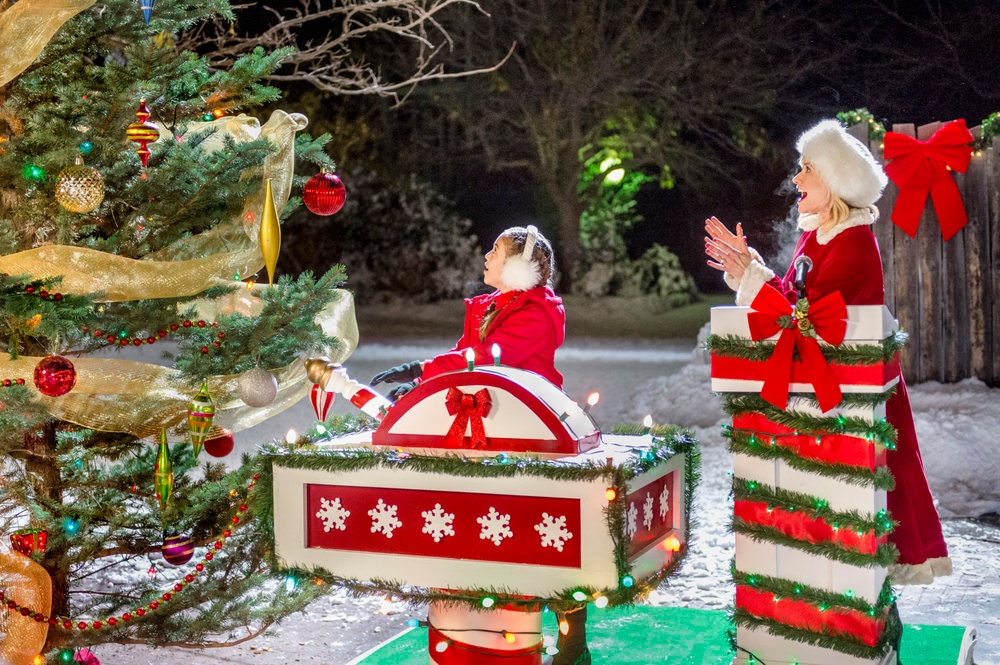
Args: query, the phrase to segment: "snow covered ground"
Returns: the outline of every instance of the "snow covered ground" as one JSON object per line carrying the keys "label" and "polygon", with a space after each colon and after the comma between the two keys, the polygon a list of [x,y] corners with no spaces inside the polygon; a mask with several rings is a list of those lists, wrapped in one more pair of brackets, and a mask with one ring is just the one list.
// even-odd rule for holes
{"label": "snow covered ground", "polygon": [[[729,569],[735,540],[729,531],[731,462],[720,428],[728,419],[710,390],[708,359],[692,344],[590,342],[563,348],[556,363],[566,376],[566,392],[582,401],[591,390],[599,390],[605,396],[593,412],[604,430],[619,422],[638,422],[648,413],[659,423],[674,423],[691,429],[702,445],[702,479],[695,498],[691,551],[681,572],[651,596],[649,603],[724,610],[733,600]],[[908,387],[930,485],[940,505],[955,574],[924,587],[901,587],[899,605],[902,618],[907,624],[944,624],[976,627],[979,634],[976,663],[1000,665],[1000,528],[970,518],[1000,511],[1000,455],[996,454],[1000,429],[1000,389],[990,389],[974,379],[951,385],[928,383]],[[232,648],[195,650],[103,645],[94,650],[104,664],[142,665],[172,661],[194,665],[314,663],[345,664],[403,629],[408,618],[424,618],[424,608],[384,603],[378,598],[352,599],[337,590],[259,638]],[[352,376],[364,382],[374,373],[399,362],[431,355],[448,346],[442,340],[408,345],[362,345],[346,364]],[[303,402],[284,416],[239,436],[239,447],[249,448],[255,441],[282,436],[289,427],[306,428],[312,423],[311,408]],[[346,408],[341,399],[335,408]]]}

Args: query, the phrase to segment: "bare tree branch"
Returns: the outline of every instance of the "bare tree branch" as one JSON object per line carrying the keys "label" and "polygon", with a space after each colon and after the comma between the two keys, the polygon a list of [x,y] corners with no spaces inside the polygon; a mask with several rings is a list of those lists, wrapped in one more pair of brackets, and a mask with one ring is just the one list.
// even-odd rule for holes
{"label": "bare tree branch", "polygon": [[[244,30],[221,19],[200,25],[179,38],[178,47],[207,55],[220,68],[226,67],[242,54],[258,46],[271,50],[293,45],[295,50],[281,69],[271,77],[271,81],[304,82],[323,92],[335,95],[376,95],[390,98],[397,104],[401,103],[417,83],[444,80],[493,72],[505,63],[515,48],[510,46],[507,55],[482,66],[449,70],[441,57],[454,51],[455,42],[441,20],[449,12],[463,6],[472,7],[485,21],[488,17],[474,0],[305,0],[300,0],[299,6],[280,9],[265,4],[260,8],[270,17],[264,30]],[[254,4],[233,5],[238,16],[252,8]],[[372,59],[371,53],[377,54],[377,62]]]}

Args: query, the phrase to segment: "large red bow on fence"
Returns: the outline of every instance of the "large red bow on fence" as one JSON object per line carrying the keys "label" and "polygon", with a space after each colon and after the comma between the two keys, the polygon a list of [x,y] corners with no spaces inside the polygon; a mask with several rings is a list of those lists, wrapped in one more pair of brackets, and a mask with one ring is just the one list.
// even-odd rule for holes
{"label": "large red bow on fence", "polygon": [[484,388],[475,393],[465,393],[454,387],[450,387],[447,392],[446,399],[446,407],[449,414],[454,415],[455,419],[446,435],[445,441],[448,447],[456,448],[464,446],[464,438],[467,425],[471,425],[471,436],[470,447],[475,448],[485,447],[486,441],[483,418],[489,414],[492,403],[488,390]]}
{"label": "large red bow on fence", "polygon": [[781,293],[769,285],[765,285],[752,302],[748,320],[751,338],[757,342],[780,332],[773,354],[766,364],[766,372],[761,397],[782,410],[787,404],[793,366],[793,351],[797,349],[807,376],[811,379],[820,408],[824,413],[838,405],[842,399],[842,393],[838,382],[821,351],[817,337],[833,345],[840,345],[845,338],[847,312],[845,303],[839,291],[834,292],[811,304],[803,299],[793,307]]}
{"label": "large red bow on fence", "polygon": [[967,224],[968,218],[956,183],[949,170],[965,173],[971,158],[973,137],[964,120],[960,119],[945,124],[926,141],[921,141],[904,134],[887,132],[884,139],[884,157],[889,161],[884,170],[900,190],[892,215],[892,221],[911,237],[915,236],[928,194],[932,199],[944,240],[948,240]]}

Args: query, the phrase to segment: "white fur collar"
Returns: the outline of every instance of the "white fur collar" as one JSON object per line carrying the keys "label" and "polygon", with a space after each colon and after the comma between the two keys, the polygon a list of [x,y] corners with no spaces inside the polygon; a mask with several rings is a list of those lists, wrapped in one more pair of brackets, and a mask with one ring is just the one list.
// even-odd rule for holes
{"label": "white fur collar", "polygon": [[803,215],[799,217],[798,228],[804,231],[816,230],[816,240],[821,245],[825,245],[842,232],[853,227],[873,224],[878,219],[878,212],[876,208],[852,208],[848,217],[832,228],[822,228],[822,218],[816,214]]}

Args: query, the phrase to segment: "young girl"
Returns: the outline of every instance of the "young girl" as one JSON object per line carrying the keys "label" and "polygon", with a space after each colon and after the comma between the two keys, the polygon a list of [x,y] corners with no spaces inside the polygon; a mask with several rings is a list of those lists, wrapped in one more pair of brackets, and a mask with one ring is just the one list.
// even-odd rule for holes
{"label": "young girl", "polygon": [[483,282],[496,290],[467,300],[462,337],[451,350],[428,360],[410,362],[377,374],[369,383],[373,386],[381,382],[400,383],[387,395],[394,400],[412,389],[418,382],[444,372],[467,368],[466,351],[471,349],[475,356],[474,364],[493,364],[493,346],[497,345],[503,365],[531,371],[541,375],[558,387],[562,387],[563,377],[554,367],[555,350],[563,343],[565,335],[565,312],[561,300],[549,286],[554,269],[553,251],[549,242],[534,226],[509,228],[501,233],[485,257]]}

